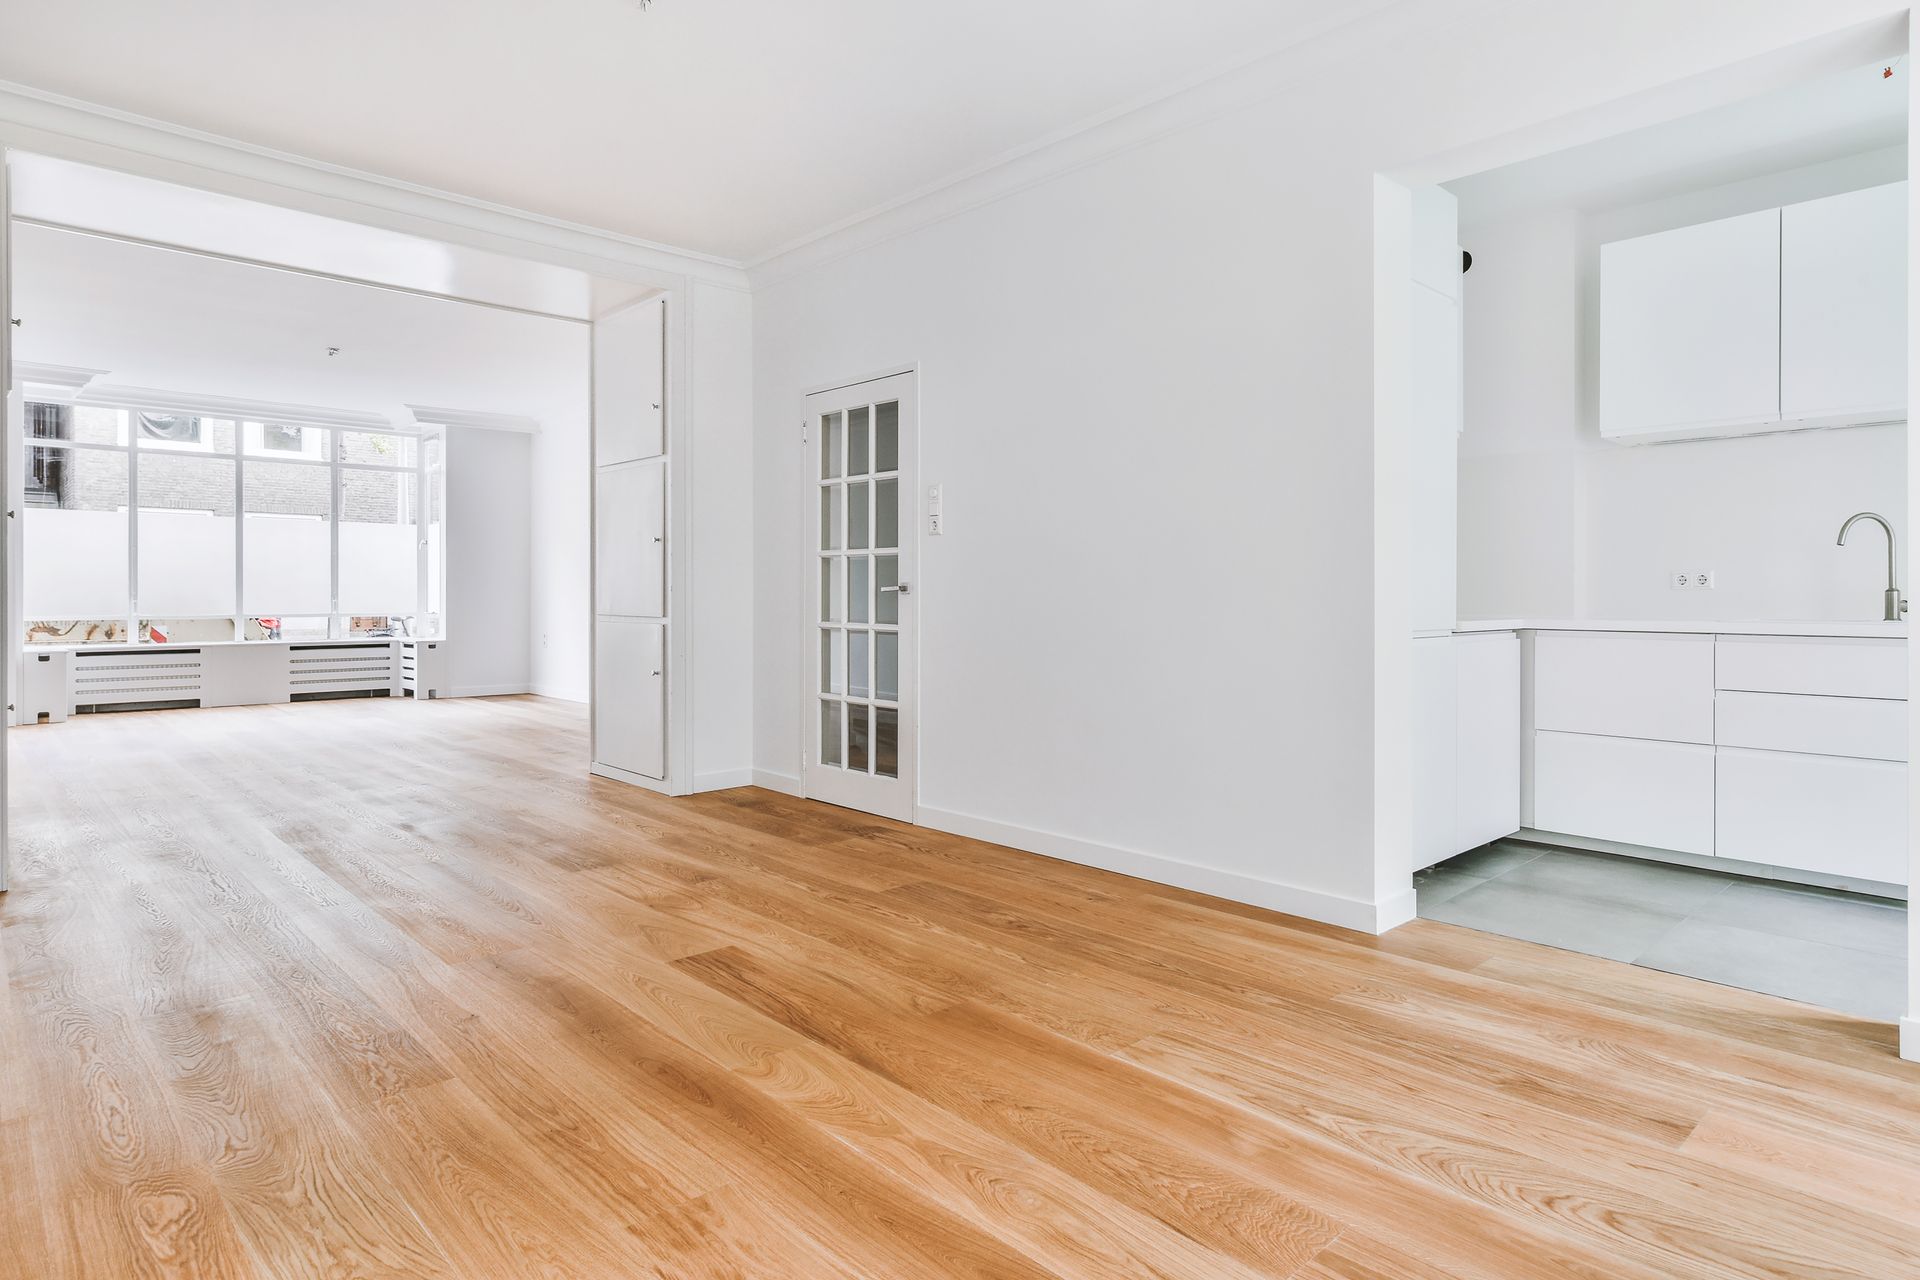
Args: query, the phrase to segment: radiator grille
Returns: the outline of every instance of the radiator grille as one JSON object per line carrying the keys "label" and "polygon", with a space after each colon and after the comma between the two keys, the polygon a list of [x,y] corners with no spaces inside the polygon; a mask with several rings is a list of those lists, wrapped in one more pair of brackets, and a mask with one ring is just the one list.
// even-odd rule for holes
{"label": "radiator grille", "polygon": [[75,711],[90,712],[199,706],[203,686],[204,658],[199,649],[149,649],[131,650],[96,650],[75,652],[69,665]]}
{"label": "radiator grille", "polygon": [[292,702],[336,698],[388,696],[392,692],[398,671],[398,661],[391,643],[373,643],[364,645],[294,646],[288,652],[288,684]]}

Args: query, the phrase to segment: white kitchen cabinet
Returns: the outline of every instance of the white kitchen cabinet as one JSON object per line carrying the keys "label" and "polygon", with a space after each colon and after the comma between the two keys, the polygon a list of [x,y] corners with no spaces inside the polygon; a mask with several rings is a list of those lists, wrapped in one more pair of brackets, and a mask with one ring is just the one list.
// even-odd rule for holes
{"label": "white kitchen cabinet", "polygon": [[1723,747],[1719,753],[1717,785],[1718,832],[1717,853],[1723,857],[1812,871],[1834,876],[1899,884],[1907,881],[1906,813],[1907,807],[1906,765],[1887,762]]}
{"label": "white kitchen cabinet", "polygon": [[1724,690],[1718,695],[1716,706],[1716,746],[1902,762],[1908,757],[1907,703],[1903,701],[1857,697],[1811,696],[1787,693],[1753,693]]}
{"label": "white kitchen cabinet", "polygon": [[1535,642],[1535,728],[1542,730],[1704,744],[1714,741],[1714,636],[1677,633],[1563,632],[1539,632]]}
{"label": "white kitchen cabinet", "polygon": [[661,455],[665,450],[664,411],[664,300],[651,300],[596,320],[593,327],[593,367],[594,465],[605,466]]}
{"label": "white kitchen cabinet", "polygon": [[1609,439],[1655,439],[1721,427],[1776,423],[1780,420],[1781,210],[1769,210],[1606,244],[1601,247],[1600,432]]}
{"label": "white kitchen cabinet", "polygon": [[1907,183],[1900,182],[1792,205],[1782,210],[1780,265],[1780,413],[1789,422],[1856,422],[1905,419],[1908,369]]}
{"label": "white kitchen cabinet", "polygon": [[597,615],[656,618],[665,617],[666,464],[664,458],[602,468],[596,470],[595,542],[596,610]]}
{"label": "white kitchen cabinet", "polygon": [[1412,628],[1416,631],[1450,631],[1457,620],[1458,439],[1462,417],[1461,390],[1462,382],[1461,314],[1459,302],[1422,284],[1411,285],[1412,349],[1410,488],[1412,506],[1410,554]]}
{"label": "white kitchen cabinet", "polygon": [[1720,636],[1717,641],[1716,682],[1720,689],[1729,690],[1888,699],[1907,698],[1906,640],[1855,637]]}
{"label": "white kitchen cabinet", "polygon": [[1413,870],[1418,870],[1461,852],[1512,834],[1520,828],[1520,662],[1518,637],[1510,631],[1484,634],[1422,638],[1413,642]]}
{"label": "white kitchen cabinet", "polygon": [[596,623],[594,659],[595,675],[595,700],[593,724],[593,756],[595,763],[649,778],[665,778],[665,626],[658,622],[619,618],[600,618]]}
{"label": "white kitchen cabinet", "polygon": [[1715,852],[1715,747],[1704,745],[1553,732],[1535,733],[1534,824],[1542,831],[1710,856]]}

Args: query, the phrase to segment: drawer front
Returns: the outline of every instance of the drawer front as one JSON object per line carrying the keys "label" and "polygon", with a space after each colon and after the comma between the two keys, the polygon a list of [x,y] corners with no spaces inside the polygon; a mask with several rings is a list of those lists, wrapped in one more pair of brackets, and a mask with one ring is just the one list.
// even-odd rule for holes
{"label": "drawer front", "polygon": [[1535,733],[1535,827],[1545,831],[1705,855],[1715,853],[1715,750],[1709,746],[1546,732]]}
{"label": "drawer front", "polygon": [[1716,646],[1716,685],[1723,690],[1784,693],[1904,700],[1907,696],[1906,641],[1898,639],[1856,638],[1807,638],[1760,636],[1720,636]]}
{"label": "drawer front", "polygon": [[1901,762],[1907,761],[1907,703],[1898,700],[1726,691],[1719,694],[1716,705],[1716,744],[1735,747]]}
{"label": "drawer front", "polygon": [[1633,633],[1542,632],[1535,639],[1535,726],[1541,730],[1706,744],[1714,742],[1714,637],[1707,635]]}
{"label": "drawer front", "polygon": [[1720,751],[1717,770],[1718,852],[1722,857],[1896,884],[1906,883],[1906,764],[1725,748]]}

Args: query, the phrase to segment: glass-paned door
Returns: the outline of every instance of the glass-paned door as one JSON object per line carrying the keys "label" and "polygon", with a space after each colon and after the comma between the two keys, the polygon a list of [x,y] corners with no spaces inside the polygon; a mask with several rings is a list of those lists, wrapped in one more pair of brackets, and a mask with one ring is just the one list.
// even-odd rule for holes
{"label": "glass-paned door", "polygon": [[803,669],[804,791],[810,797],[910,822],[914,816],[916,723],[915,676],[915,423],[914,374],[901,374],[809,396],[803,487],[808,497],[803,592],[807,659]]}

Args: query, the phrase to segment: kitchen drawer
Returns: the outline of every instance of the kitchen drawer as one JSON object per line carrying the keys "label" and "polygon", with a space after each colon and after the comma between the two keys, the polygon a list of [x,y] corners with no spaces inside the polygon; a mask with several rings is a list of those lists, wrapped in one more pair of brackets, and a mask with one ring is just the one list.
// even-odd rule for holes
{"label": "kitchen drawer", "polygon": [[1906,764],[1778,752],[1722,748],[1717,764],[1718,852],[1720,856],[1837,876],[1903,884],[1907,878],[1906,817]]}
{"label": "kitchen drawer", "polygon": [[1714,637],[1705,634],[1540,632],[1535,639],[1535,726],[1542,730],[1706,744],[1714,741]]}
{"label": "kitchen drawer", "polygon": [[1772,636],[1719,636],[1716,647],[1716,685],[1723,690],[1805,694],[1904,700],[1907,696],[1906,641],[1899,639],[1859,638],[1807,638]]}
{"label": "kitchen drawer", "polygon": [[1715,853],[1715,751],[1712,746],[1538,731],[1535,736],[1534,826],[1545,831],[1705,855]]}
{"label": "kitchen drawer", "polygon": [[1907,759],[1908,732],[1906,703],[1898,700],[1724,691],[1718,695],[1716,710],[1716,744],[1726,746],[1902,762]]}

